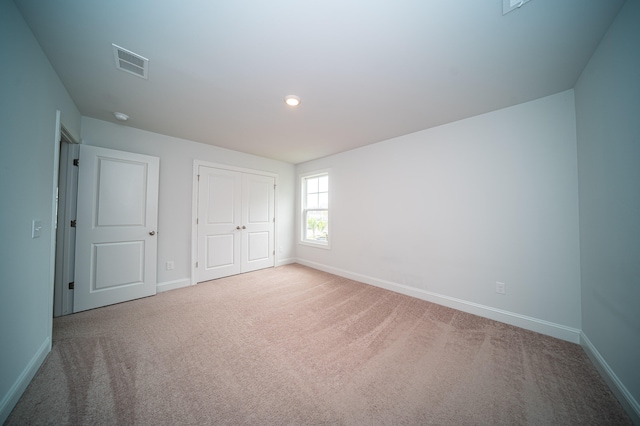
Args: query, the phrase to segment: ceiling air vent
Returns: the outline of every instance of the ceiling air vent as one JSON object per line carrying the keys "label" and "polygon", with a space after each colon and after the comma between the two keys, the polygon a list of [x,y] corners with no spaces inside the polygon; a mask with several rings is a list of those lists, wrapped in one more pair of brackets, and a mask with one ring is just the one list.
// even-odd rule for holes
{"label": "ceiling air vent", "polygon": [[112,44],[114,51],[114,55],[116,63],[116,67],[121,70],[138,76],[147,79],[148,69],[148,59],[114,44]]}
{"label": "ceiling air vent", "polygon": [[514,10],[518,9],[531,0],[503,0],[503,15],[504,15]]}

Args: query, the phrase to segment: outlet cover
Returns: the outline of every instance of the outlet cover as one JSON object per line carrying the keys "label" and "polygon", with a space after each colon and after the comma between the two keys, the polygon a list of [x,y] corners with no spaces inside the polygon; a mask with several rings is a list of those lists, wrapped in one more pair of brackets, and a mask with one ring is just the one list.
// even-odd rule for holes
{"label": "outlet cover", "polygon": [[32,223],[32,231],[31,238],[33,239],[38,238],[41,236],[42,224],[41,220],[33,220]]}
{"label": "outlet cover", "polygon": [[506,287],[505,283],[500,282],[496,282],[496,293],[501,294],[505,294],[506,292]]}

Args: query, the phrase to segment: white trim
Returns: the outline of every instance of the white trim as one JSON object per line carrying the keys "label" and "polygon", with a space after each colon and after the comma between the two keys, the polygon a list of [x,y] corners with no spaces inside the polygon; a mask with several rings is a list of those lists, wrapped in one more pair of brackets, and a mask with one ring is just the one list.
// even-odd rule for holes
{"label": "white trim", "polygon": [[52,194],[51,220],[50,223],[50,253],[49,287],[47,292],[49,299],[47,305],[47,329],[48,335],[47,337],[50,343],[52,338],[54,303],[55,277],[57,238],[56,226],[57,214],[57,202],[60,162],[60,142],[62,134],[62,129],[61,110],[56,110],[55,128],[54,135],[54,156],[53,161]]}
{"label": "white trim", "polygon": [[68,288],[66,284],[73,281],[75,258],[75,228],[71,228],[70,221],[75,218],[76,211],[78,167],[73,167],[73,160],[78,158],[79,145],[66,129],[61,125],[60,145],[58,184],[58,202],[56,240],[56,257],[54,292],[54,317],[63,316],[73,313],[73,290]]}
{"label": "white trim", "polygon": [[[324,242],[314,242],[311,240],[301,240],[297,242],[299,243],[297,244],[312,247],[319,248],[327,250],[331,250],[331,248],[329,244]],[[303,233],[302,229],[300,229],[301,234]],[[303,214],[301,214],[301,219],[303,216]]]}
{"label": "white trim", "polygon": [[196,263],[198,256],[198,236],[197,232],[198,228],[196,223],[198,210],[198,170],[201,162],[197,160],[194,160],[193,168],[192,185],[192,231],[191,252],[191,256],[190,260],[191,264],[191,270],[190,285],[197,285],[197,278]]}
{"label": "white trim", "polygon": [[297,263],[297,259],[295,258],[284,258],[286,259],[281,259],[277,261],[275,265],[276,267],[291,264]]}
{"label": "white trim", "polygon": [[0,402],[0,424],[4,424],[4,423],[19,400],[42,364],[45,360],[51,348],[51,341],[50,337],[47,337],[35,354],[4,397]]}
{"label": "white trim", "polygon": [[191,265],[191,285],[197,285],[197,274],[196,267],[198,244],[197,226],[198,200],[198,169],[201,161],[195,160],[194,159],[192,181],[192,222],[191,255],[190,259]]}
{"label": "white trim", "polygon": [[328,213],[328,221],[327,225],[330,229],[331,216],[330,212],[332,204],[331,200],[333,191],[332,185],[331,168],[322,169],[298,174],[297,184],[298,193],[300,198],[298,200],[298,211],[297,216],[299,219],[296,233],[298,234],[297,243],[301,245],[329,250],[331,249],[331,238],[324,242],[309,240],[305,238],[306,231],[306,227],[304,223],[304,214],[306,203],[306,188],[303,184],[303,180],[313,177],[327,175],[329,179],[328,184],[328,208],[326,209]]}
{"label": "white trim", "polygon": [[170,281],[159,283],[157,283],[156,289],[157,293],[159,293],[172,290],[190,286],[192,281],[188,278],[181,279]]}
{"label": "white trim", "polygon": [[252,169],[216,163],[199,160],[194,160],[194,167],[197,176],[197,170],[199,166],[202,166],[239,172],[246,173],[263,176],[268,176],[276,178],[279,176],[275,173]]}
{"label": "white trim", "polygon": [[574,343],[580,343],[580,330],[578,329],[515,313],[439,294],[409,286],[388,281],[332,267],[314,262],[298,259],[297,263],[347,278],[434,303],[515,326]]}
{"label": "white trim", "polygon": [[640,405],[611,368],[596,348],[591,342],[582,330],[580,333],[580,344],[607,384],[632,420],[635,425],[640,425]]}

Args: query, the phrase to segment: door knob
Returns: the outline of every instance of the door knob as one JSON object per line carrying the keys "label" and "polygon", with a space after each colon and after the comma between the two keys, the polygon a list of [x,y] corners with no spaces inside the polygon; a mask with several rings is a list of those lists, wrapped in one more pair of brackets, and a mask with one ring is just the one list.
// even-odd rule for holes
{"label": "door knob", "polygon": [[243,224],[242,229],[246,229],[246,225],[245,227]]}
{"label": "door knob", "polygon": [[237,226],[236,229],[239,230],[242,228],[239,226]]}
{"label": "door knob", "polygon": [[151,231],[150,230],[149,235],[153,236],[157,233],[155,231]]}

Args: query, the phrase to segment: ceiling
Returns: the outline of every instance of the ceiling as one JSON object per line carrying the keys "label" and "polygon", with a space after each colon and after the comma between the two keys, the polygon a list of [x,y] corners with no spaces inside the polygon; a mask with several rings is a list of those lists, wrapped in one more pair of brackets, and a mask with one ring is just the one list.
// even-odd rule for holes
{"label": "ceiling", "polygon": [[[128,126],[296,164],[571,89],[624,0],[533,0],[503,16],[501,0],[252,0],[93,0],[14,0],[82,115],[115,122],[114,110],[130,115]],[[147,80],[116,69],[112,42],[149,59]],[[298,95],[303,102],[295,109],[284,104],[285,95]]]}

